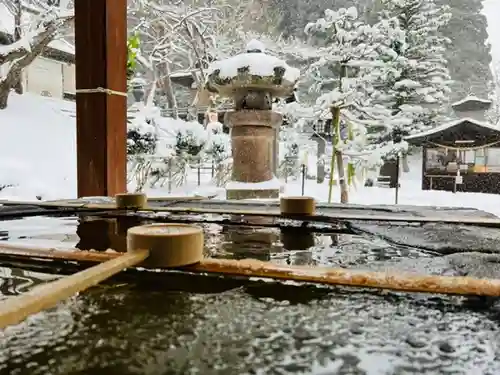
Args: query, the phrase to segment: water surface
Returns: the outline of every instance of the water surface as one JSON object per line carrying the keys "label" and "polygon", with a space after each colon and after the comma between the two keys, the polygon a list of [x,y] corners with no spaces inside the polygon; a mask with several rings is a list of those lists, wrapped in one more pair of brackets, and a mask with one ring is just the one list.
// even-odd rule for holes
{"label": "water surface", "polygon": [[[221,280],[217,278],[187,277],[136,274],[117,278],[60,304],[55,308],[31,317],[26,322],[0,332],[0,374],[207,374],[500,374],[500,362],[496,359],[500,338],[498,324],[499,311],[495,301],[471,298],[386,293],[258,281],[248,282]],[[287,264],[331,265],[352,268],[410,259],[432,259],[435,254],[404,246],[395,246],[375,237],[328,233],[318,234],[304,231],[202,224],[206,237],[206,255],[239,259],[249,257]],[[68,218],[34,218],[1,223],[2,240],[12,243],[35,243],[41,246],[91,248],[103,251],[108,247],[123,250],[123,234],[127,227],[139,223],[108,220]],[[0,271],[2,297],[23,292],[40,283],[48,282],[54,276],[5,266]]]}

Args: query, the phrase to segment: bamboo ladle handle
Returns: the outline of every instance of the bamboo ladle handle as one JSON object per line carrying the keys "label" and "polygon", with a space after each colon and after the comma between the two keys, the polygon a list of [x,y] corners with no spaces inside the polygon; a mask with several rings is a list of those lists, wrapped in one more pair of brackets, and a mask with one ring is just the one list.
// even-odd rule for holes
{"label": "bamboo ladle handle", "polygon": [[41,285],[35,287],[29,291],[20,295],[7,298],[0,302],[0,328],[17,324],[21,322],[31,315],[55,306],[62,300],[66,299],[88,288],[97,284],[127,268],[138,264],[144,261],[149,255],[149,250],[138,250],[140,251],[130,252],[72,275]]}
{"label": "bamboo ladle handle", "polygon": [[10,297],[0,302],[0,329],[9,325],[18,324],[31,315],[55,306],[58,302],[99,283],[129,267],[141,264],[146,267],[163,268],[183,266],[197,263],[203,259],[203,249],[204,241],[202,228],[194,226],[181,224],[155,224],[135,227],[128,230],[127,237],[127,253],[116,258],[107,261],[91,268],[46,284],[38,286],[28,292],[18,296]]}

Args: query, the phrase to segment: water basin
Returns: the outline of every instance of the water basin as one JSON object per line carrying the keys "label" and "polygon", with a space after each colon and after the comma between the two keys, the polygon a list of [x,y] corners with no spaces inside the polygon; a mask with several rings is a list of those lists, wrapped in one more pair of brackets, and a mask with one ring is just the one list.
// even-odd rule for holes
{"label": "water basin", "polygon": [[[500,342],[498,323],[499,311],[495,301],[470,298],[360,291],[343,288],[325,288],[288,283],[213,281],[199,277],[188,285],[174,278],[165,281],[137,275],[123,279],[117,278],[61,303],[55,308],[31,317],[23,323],[0,332],[0,374],[123,374],[418,374],[500,374],[500,362],[494,357]],[[207,256],[242,259],[250,257],[278,263],[324,265],[352,268],[410,259],[434,260],[435,254],[405,246],[394,246],[376,237],[333,233],[315,233],[309,230],[245,227],[203,223],[206,238],[205,251]],[[124,251],[124,234],[129,227],[150,221],[128,218],[124,220],[78,217],[56,218],[38,217],[0,223],[1,240],[7,243],[59,248],[67,248]],[[4,265],[0,270],[0,291],[3,297],[23,292],[38,284],[47,282],[57,276]]]}

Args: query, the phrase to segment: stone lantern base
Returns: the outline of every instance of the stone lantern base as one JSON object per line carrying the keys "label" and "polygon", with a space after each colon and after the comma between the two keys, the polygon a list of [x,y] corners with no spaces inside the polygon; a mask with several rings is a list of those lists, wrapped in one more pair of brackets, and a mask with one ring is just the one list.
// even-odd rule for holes
{"label": "stone lantern base", "polygon": [[279,189],[277,190],[234,190],[226,189],[226,199],[231,200],[257,199],[275,199],[279,198]]}
{"label": "stone lantern base", "polygon": [[272,180],[258,183],[245,183],[234,181],[229,182],[226,187],[226,199],[240,200],[245,199],[278,199],[281,190],[280,181],[276,178],[274,176]]}
{"label": "stone lantern base", "polygon": [[279,187],[275,189],[230,189],[226,188],[226,199],[231,200],[257,199],[278,199],[280,194],[280,189]]}
{"label": "stone lantern base", "polygon": [[233,164],[232,178],[226,187],[226,199],[260,199],[279,198],[280,184],[273,173],[277,159],[276,138],[282,119],[281,115],[270,110],[241,110],[229,113],[228,117],[231,133]]}

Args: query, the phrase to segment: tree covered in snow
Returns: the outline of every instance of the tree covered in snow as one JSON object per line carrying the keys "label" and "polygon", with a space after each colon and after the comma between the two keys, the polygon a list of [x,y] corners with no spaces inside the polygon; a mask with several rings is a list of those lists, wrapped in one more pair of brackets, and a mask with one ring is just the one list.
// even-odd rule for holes
{"label": "tree covered in snow", "polygon": [[[373,99],[391,110],[391,121],[393,125],[402,128],[403,135],[426,130],[436,125],[448,102],[451,82],[445,55],[448,39],[440,36],[440,29],[449,22],[451,15],[447,6],[438,7],[433,0],[383,0],[384,8],[380,13],[381,23],[391,24],[400,29],[404,32],[404,39],[399,38],[391,41],[396,55],[391,58],[383,65],[372,71],[375,81]],[[380,140],[386,140],[384,136]]]}
{"label": "tree covered in snow", "polygon": [[492,97],[492,107],[488,114],[488,119],[492,124],[496,124],[500,127],[500,63],[497,62],[493,67],[493,75],[494,91]]}
{"label": "tree covered in snow", "polygon": [[[386,123],[387,111],[384,107],[372,102],[368,93],[372,83],[368,74],[371,70],[384,65],[386,60],[393,59],[396,54],[393,43],[387,38],[388,34],[401,37],[401,32],[394,24],[381,23],[371,26],[359,19],[357,9],[353,7],[348,9],[342,8],[336,11],[329,9],[325,11],[325,16],[306,26],[305,31],[308,35],[319,36],[323,46],[318,49],[318,60],[311,65],[307,73],[312,84],[311,89],[321,94],[316,101],[319,117],[325,117],[324,112],[330,112],[333,124],[335,139],[335,149],[332,158],[335,156],[341,189],[341,202],[347,202],[347,181],[353,178],[355,159],[360,159],[362,151],[366,151],[366,139],[367,129],[375,126],[380,130],[389,129],[390,125]],[[344,168],[344,155],[350,154],[351,158],[348,167],[346,179]],[[371,157],[373,153],[365,152],[363,158]],[[330,187],[333,183],[333,172],[330,181]]]}
{"label": "tree covered in snow", "polygon": [[[192,88],[201,88],[204,81],[205,70],[213,58],[211,52],[216,42],[215,36],[222,24],[229,22],[224,18],[227,11],[227,4],[222,0],[204,3],[196,2],[161,3],[150,0],[134,0],[129,2],[128,16],[131,32],[136,33],[141,40],[141,45],[137,55],[137,59],[147,77],[159,91],[166,100],[166,106],[172,110],[173,116],[177,117],[177,102],[179,98],[172,83],[173,74],[181,73],[189,75],[194,83]],[[196,96],[193,103],[188,103],[195,105],[200,99]]]}
{"label": "tree covered in snow", "polygon": [[24,68],[31,64],[53,40],[61,36],[72,22],[74,17],[70,0],[61,0],[56,3],[39,0],[31,0],[28,7],[23,0],[9,0],[0,3],[0,12],[2,12],[2,19],[11,19],[10,25],[0,25],[7,29],[6,32],[14,37],[11,44],[5,45],[0,45],[0,64],[3,74],[0,78],[0,109],[6,108],[10,91],[17,86],[18,92],[21,73]]}
{"label": "tree covered in snow", "polygon": [[440,34],[452,40],[445,52],[451,77],[453,78],[451,97],[452,102],[462,99],[468,95],[472,94],[479,97],[484,97],[490,93],[492,88],[492,76],[490,66],[492,62],[491,48],[492,38],[488,36],[486,13],[483,8],[487,2],[483,0],[435,0],[438,7],[448,6],[452,15],[448,23],[440,28]]}
{"label": "tree covered in snow", "polygon": [[354,5],[361,13],[365,13],[367,9],[373,2],[373,0],[317,0],[313,1],[293,0],[282,1],[280,0],[272,0],[267,2],[269,11],[277,11],[279,18],[277,25],[278,31],[282,33],[287,37],[302,35],[303,31],[303,26],[322,17],[324,10],[328,8],[333,9],[348,8]]}

